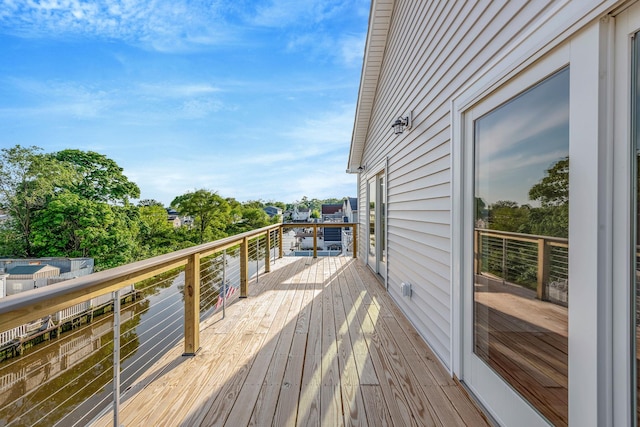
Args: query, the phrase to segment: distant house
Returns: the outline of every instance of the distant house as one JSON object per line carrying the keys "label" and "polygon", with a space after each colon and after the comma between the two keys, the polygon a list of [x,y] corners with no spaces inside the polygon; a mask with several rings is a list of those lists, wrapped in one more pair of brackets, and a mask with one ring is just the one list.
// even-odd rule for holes
{"label": "distant house", "polygon": [[267,206],[262,209],[272,218],[278,215],[282,216],[283,212],[284,211],[280,208],[275,206]]}
{"label": "distant house", "polygon": [[182,226],[191,226],[193,223],[193,218],[189,216],[182,216],[175,210],[167,207],[167,221],[172,224],[175,229]]}
{"label": "distant house", "polygon": [[17,265],[9,268],[5,271],[8,275],[6,279],[6,294],[11,295],[19,293],[23,291],[34,289],[42,286],[46,286],[49,278],[57,277],[60,273],[60,268],[44,264],[39,265]]}
{"label": "distant house", "polygon": [[358,223],[358,199],[354,197],[349,197],[344,199],[343,204],[342,210],[344,217],[344,221],[347,222]]}
{"label": "distant house", "polygon": [[49,285],[73,278],[87,275],[93,273],[94,266],[94,262],[92,258],[40,258],[36,259],[4,259],[0,260],[0,272],[4,272],[5,276],[2,282],[4,292],[0,292],[1,296],[7,296]]}
{"label": "distant house", "polygon": [[172,224],[174,228],[178,228],[178,227],[182,226],[182,221],[180,217],[178,212],[172,209],[168,208],[167,211],[167,221]]}
{"label": "distant house", "polygon": [[[313,232],[305,229],[296,233],[295,236],[298,246],[302,250],[312,250],[314,246]],[[325,250],[325,237],[322,231],[318,230],[316,238],[316,248],[319,250]]]}
{"label": "distant house", "polygon": [[[322,230],[324,238],[325,249],[342,249],[342,228],[323,228]],[[322,222],[343,222],[343,204],[324,204],[321,206],[322,216]]]}
{"label": "distant house", "polygon": [[343,211],[342,213],[343,204],[322,204],[321,209],[321,217],[323,222],[343,222]]}
{"label": "distant house", "polygon": [[292,211],[291,218],[292,222],[309,222],[310,220],[311,210],[308,208],[300,207],[302,208],[295,207],[293,213]]}

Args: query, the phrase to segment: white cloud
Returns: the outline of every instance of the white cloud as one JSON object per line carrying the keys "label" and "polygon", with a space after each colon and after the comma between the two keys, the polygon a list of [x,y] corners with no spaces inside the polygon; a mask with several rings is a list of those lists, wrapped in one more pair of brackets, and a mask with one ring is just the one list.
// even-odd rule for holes
{"label": "white cloud", "polygon": [[[505,177],[509,172],[522,171],[532,166],[537,166],[536,171],[542,173],[553,163],[567,156],[567,152],[563,150],[557,150],[550,152],[546,152],[533,155],[529,153],[520,153],[509,156],[501,157],[483,165],[480,169],[480,178],[482,181],[487,180],[492,177]],[[517,183],[511,182],[510,185],[514,185]]]}
{"label": "white cloud", "polygon": [[491,142],[482,145],[482,156],[491,157],[495,154],[503,152],[514,146],[518,142],[526,140],[547,130],[552,129],[564,123],[568,123],[569,117],[569,109],[566,104],[554,104],[552,105],[545,105],[538,108],[532,108],[523,113],[515,115],[510,115],[505,119],[500,121],[498,126],[494,126],[481,133],[482,140]]}
{"label": "white cloud", "polygon": [[362,65],[366,35],[365,32],[359,35],[349,34],[337,37],[333,33],[314,32],[310,33],[296,34],[291,36],[287,44],[287,50],[291,53],[302,53],[313,58],[329,58],[333,61],[341,65],[349,67],[358,67]]}
{"label": "white cloud", "polygon": [[193,82],[189,83],[155,83],[133,84],[127,87],[118,86],[102,87],[98,84],[82,84],[77,82],[53,80],[41,81],[30,79],[5,79],[6,83],[17,89],[27,97],[35,101],[27,107],[14,107],[0,109],[0,115],[7,117],[12,115],[21,116],[51,116],[88,119],[108,116],[112,118],[120,117],[126,123],[139,123],[153,121],[171,121],[181,119],[194,119],[206,117],[225,108],[224,103],[213,96],[221,90],[208,83]]}
{"label": "white cloud", "polygon": [[219,111],[223,108],[223,102],[211,99],[192,99],[185,101],[182,105],[181,110],[185,118],[189,118],[193,119],[202,118],[206,117],[212,113]]}
{"label": "white cloud", "polygon": [[364,50],[366,35],[364,34],[359,36],[351,35],[345,36],[339,43],[342,62],[349,66],[361,66]]}
{"label": "white cloud", "polygon": [[285,132],[283,136],[297,145],[302,146],[311,151],[310,155],[315,155],[315,152],[324,152],[345,144],[349,145],[353,124],[355,107],[351,104],[336,107],[334,111],[328,112],[316,118],[308,118],[297,124],[289,131]]}
{"label": "white cloud", "polygon": [[155,84],[143,83],[138,86],[138,91],[143,94],[148,95],[152,95],[156,97],[179,98],[207,95],[220,92],[220,89],[207,83],[193,83],[179,84],[165,83],[161,84],[157,83]]}
{"label": "white cloud", "polygon": [[201,2],[182,0],[102,0],[91,2],[85,2],[78,0],[27,0],[23,1],[1,0],[0,5],[0,30],[24,37],[63,37],[76,35],[121,40],[131,43],[138,44],[160,51],[181,51],[228,42],[233,33],[232,28],[222,19],[217,1]]}
{"label": "white cloud", "polygon": [[346,2],[335,0],[272,0],[269,4],[260,6],[256,10],[251,22],[257,25],[273,27],[280,27],[298,24],[302,22],[306,25],[310,22],[319,22],[334,16],[344,10],[346,6]]}

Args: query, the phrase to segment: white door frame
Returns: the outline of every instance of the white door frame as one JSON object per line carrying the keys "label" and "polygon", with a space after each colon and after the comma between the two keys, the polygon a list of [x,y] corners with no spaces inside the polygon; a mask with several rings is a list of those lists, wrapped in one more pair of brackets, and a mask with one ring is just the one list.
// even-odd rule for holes
{"label": "white door frame", "polygon": [[[385,288],[388,288],[389,255],[388,246],[388,188],[389,183],[388,164],[388,159],[386,158],[368,169],[365,178],[367,195],[366,199],[367,231],[367,265],[384,279]],[[375,226],[376,234],[376,257],[375,266],[369,265],[369,223],[370,219],[369,210],[369,185],[371,180],[375,180],[376,198],[376,222]],[[385,185],[384,200],[381,199],[383,195],[379,194],[379,175],[384,173]],[[380,263],[380,248],[379,243],[382,239],[385,243],[385,263]],[[380,215],[380,205],[384,205],[384,215]],[[384,228],[384,236],[381,240],[381,228]],[[384,227],[381,227],[382,218],[384,218]]]}
{"label": "white door frame", "polygon": [[636,425],[635,406],[635,385],[633,363],[635,363],[634,348],[632,338],[635,334],[632,320],[635,316],[631,302],[633,296],[631,285],[633,281],[632,276],[635,266],[630,255],[633,243],[632,237],[634,220],[632,216],[633,208],[631,196],[633,190],[632,179],[633,175],[632,166],[635,155],[632,149],[631,122],[632,37],[636,33],[640,31],[640,4],[636,3],[615,17],[615,55],[614,100],[615,104],[613,156],[613,188],[612,195],[613,213],[612,282],[613,304],[613,378],[612,391],[614,425]]}
{"label": "white door frame", "polygon": [[558,47],[543,49],[503,74],[502,78],[489,85],[480,81],[471,85],[452,101],[452,178],[453,184],[452,219],[452,364],[454,373],[466,384],[497,421],[505,425],[546,425],[546,421],[474,354],[471,338],[473,317],[472,267],[473,257],[473,154],[470,150],[469,116],[464,115],[480,103],[505,101],[565,65],[570,65],[570,188],[569,275],[572,286],[569,309],[569,418],[571,425],[612,425],[611,374],[612,362],[607,353],[612,341],[612,278],[611,239],[613,222],[610,212],[612,188],[611,146],[612,96],[611,58],[612,26],[610,20],[603,19],[588,26]]}

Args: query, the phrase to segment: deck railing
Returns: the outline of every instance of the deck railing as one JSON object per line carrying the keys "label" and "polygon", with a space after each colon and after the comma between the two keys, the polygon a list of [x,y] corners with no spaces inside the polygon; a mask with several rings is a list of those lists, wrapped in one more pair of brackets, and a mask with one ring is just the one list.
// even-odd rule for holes
{"label": "deck railing", "polygon": [[568,282],[568,239],[548,236],[534,235],[483,229],[475,229],[475,255],[474,270],[475,274],[487,274],[495,276],[506,282],[514,283],[527,287],[536,291],[536,298],[543,300],[548,300],[561,304],[567,304]]}
{"label": "deck railing", "polygon": [[[122,289],[145,281],[179,269],[184,271],[183,301],[184,307],[184,356],[195,356],[200,347],[200,324],[204,311],[213,309],[216,300],[226,295],[227,283],[234,280],[236,272],[240,299],[249,296],[250,264],[257,262],[252,268],[257,276],[261,269],[266,273],[270,272],[271,263],[274,258],[283,256],[283,230],[290,228],[313,228],[315,248],[318,228],[335,227],[350,227],[353,234],[353,258],[357,257],[357,225],[352,223],[288,223],[273,225],[178,251],[66,281],[61,283],[10,296],[0,300],[0,333],[13,330],[40,318],[52,318],[54,313],[65,312],[92,299],[112,293],[113,327],[113,393],[114,425],[119,425],[118,414],[120,395],[120,361],[127,356],[119,352],[127,346],[126,342],[120,342],[120,306]],[[238,260],[238,272],[226,268],[229,249],[233,258]],[[12,425],[13,421],[7,422],[2,416],[6,409],[11,414],[11,408],[1,406],[9,403],[2,401],[0,405],[0,421],[5,420],[4,424]],[[203,293],[200,285],[215,288],[213,292]],[[207,285],[214,282],[220,282],[219,286],[213,287]],[[313,256],[317,257],[317,249],[313,249]],[[157,322],[162,322],[163,317],[159,316]],[[132,314],[127,319],[136,317]]]}

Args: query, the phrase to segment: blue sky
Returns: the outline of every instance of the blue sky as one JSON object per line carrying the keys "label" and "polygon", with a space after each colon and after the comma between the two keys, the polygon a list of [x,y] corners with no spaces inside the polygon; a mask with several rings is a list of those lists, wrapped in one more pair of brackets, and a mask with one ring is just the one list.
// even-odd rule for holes
{"label": "blue sky", "polygon": [[282,0],[260,1],[107,0],[88,2],[73,0],[0,0],[0,148],[35,145],[49,152],[70,148],[97,151],[116,161],[130,179],[140,185],[142,198],[154,198],[168,205],[175,196],[202,187],[242,201],[257,199],[291,202],[306,196],[319,198],[355,196],[355,176],[345,173],[358,89],[370,4],[369,0]]}
{"label": "blue sky", "polygon": [[569,155],[569,69],[565,68],[492,111],[476,120],[476,195],[489,204],[499,201],[514,201],[521,205],[528,204],[534,207],[540,207],[540,202],[529,200],[529,189],[544,178],[548,169]]}

